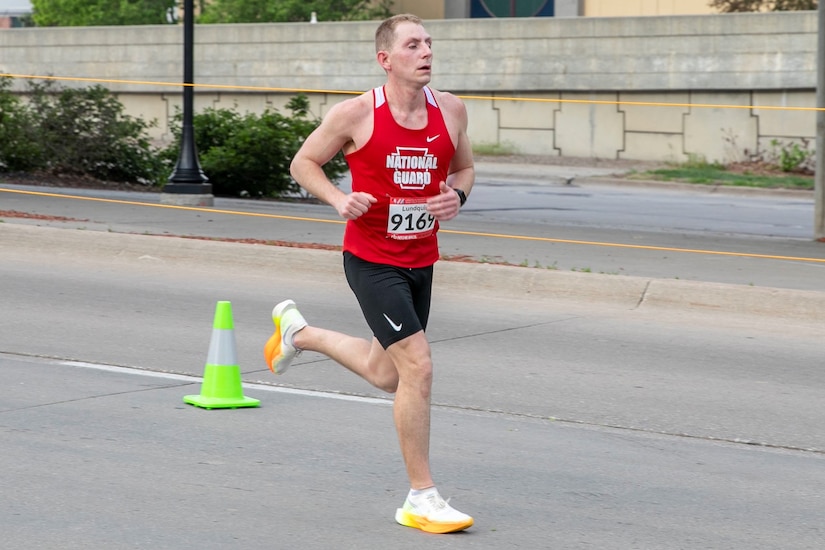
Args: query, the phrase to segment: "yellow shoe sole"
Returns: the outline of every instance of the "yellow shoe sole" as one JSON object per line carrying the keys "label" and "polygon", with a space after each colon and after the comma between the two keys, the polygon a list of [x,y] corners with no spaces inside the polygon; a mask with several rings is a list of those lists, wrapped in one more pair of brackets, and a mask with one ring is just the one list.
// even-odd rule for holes
{"label": "yellow shoe sole", "polygon": [[472,526],[474,522],[472,518],[461,522],[432,522],[423,517],[411,514],[402,508],[398,508],[395,517],[396,522],[407,527],[416,528],[428,533],[441,534],[456,532],[464,530]]}

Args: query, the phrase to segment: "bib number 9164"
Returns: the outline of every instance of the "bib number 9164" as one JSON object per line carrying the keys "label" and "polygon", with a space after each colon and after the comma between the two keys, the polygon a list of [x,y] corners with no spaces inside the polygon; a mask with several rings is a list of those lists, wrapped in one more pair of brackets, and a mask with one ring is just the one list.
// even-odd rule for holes
{"label": "bib number 9164", "polygon": [[426,211],[426,198],[391,198],[389,207],[387,231],[388,237],[403,240],[424,238],[430,236],[434,232],[435,218]]}

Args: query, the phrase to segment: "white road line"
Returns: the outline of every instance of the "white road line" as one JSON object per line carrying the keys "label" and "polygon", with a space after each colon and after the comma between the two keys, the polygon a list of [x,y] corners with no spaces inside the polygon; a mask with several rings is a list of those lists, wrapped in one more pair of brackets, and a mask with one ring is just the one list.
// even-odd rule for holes
{"label": "white road line", "polygon": [[[252,383],[242,383],[242,387],[248,389],[321,398],[358,402],[371,404],[392,405],[393,400],[349,395],[330,392],[314,391]],[[86,368],[115,373],[144,376],[197,383],[202,382],[202,377],[172,373],[161,372],[125,367],[76,361],[52,361],[56,364],[73,367]]]}

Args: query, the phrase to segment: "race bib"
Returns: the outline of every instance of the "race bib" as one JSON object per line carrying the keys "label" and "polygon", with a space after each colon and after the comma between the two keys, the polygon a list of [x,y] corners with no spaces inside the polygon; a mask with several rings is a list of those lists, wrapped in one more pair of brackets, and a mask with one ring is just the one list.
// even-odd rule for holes
{"label": "race bib", "polygon": [[434,231],[435,217],[428,213],[426,209],[427,198],[390,198],[387,228],[387,237],[402,240],[420,239],[431,236]]}

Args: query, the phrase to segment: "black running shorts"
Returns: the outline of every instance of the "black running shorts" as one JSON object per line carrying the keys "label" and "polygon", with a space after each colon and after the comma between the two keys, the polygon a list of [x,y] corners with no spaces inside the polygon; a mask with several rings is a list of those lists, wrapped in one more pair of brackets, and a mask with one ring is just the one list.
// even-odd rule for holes
{"label": "black running shorts", "polygon": [[397,342],[422,330],[426,330],[430,308],[433,274],[433,266],[421,268],[404,268],[365,261],[348,252],[344,252],[344,268],[347,280],[359,303],[365,318],[373,333],[384,349]]}

